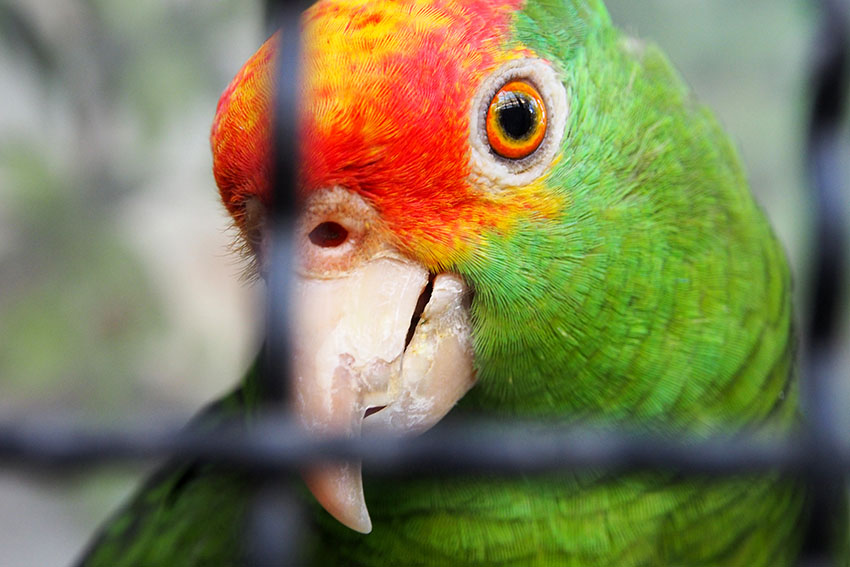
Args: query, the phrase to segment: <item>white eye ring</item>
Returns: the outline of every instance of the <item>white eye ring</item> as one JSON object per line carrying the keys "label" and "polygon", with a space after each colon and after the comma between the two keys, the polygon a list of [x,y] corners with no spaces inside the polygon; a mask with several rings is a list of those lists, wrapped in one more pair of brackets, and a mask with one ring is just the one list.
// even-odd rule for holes
{"label": "white eye ring", "polygon": [[[549,166],[560,148],[570,110],[565,88],[552,66],[537,57],[510,61],[497,69],[481,83],[473,99],[470,117],[470,175],[472,183],[496,190],[507,187],[528,185],[539,177]],[[504,158],[493,151],[489,142],[486,129],[486,120],[489,107],[494,96],[505,84],[518,80],[528,82],[537,89],[546,107],[548,121],[546,134],[539,147],[530,155],[521,159]]]}

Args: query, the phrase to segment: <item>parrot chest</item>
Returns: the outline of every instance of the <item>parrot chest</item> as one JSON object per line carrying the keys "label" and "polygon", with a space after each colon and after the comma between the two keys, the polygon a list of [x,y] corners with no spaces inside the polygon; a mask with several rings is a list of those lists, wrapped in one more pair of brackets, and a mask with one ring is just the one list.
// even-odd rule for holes
{"label": "parrot chest", "polygon": [[670,474],[655,473],[620,476],[593,475],[556,477],[531,477],[513,480],[479,479],[449,479],[438,481],[371,483],[366,487],[374,525],[372,534],[364,535],[343,528],[322,512],[317,522],[319,537],[312,563],[318,565],[612,565],[621,566],[659,564],[775,566],[793,563],[800,543],[795,531],[804,508],[804,493],[798,484],[773,476],[724,480],[686,479]]}

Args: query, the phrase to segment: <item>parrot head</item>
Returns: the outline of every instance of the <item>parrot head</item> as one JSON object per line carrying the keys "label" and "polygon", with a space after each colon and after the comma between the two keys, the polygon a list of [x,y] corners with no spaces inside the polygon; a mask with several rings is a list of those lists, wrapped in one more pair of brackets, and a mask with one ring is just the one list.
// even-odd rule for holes
{"label": "parrot head", "polygon": [[[761,261],[774,242],[749,197],[733,152],[710,118],[694,105],[661,54],[619,37],[600,1],[587,0],[322,0],[304,14],[298,137],[301,212],[296,231],[298,255],[294,310],[293,406],[304,427],[319,434],[356,436],[371,431],[405,435],[429,429],[458,403],[506,415],[551,416],[577,415],[707,425],[769,410],[752,401],[754,392],[731,390],[732,402],[692,409],[694,399],[711,394],[747,360],[768,356],[747,340],[749,328],[730,328],[723,316],[746,300],[778,312],[788,308],[778,291],[767,294],[768,281],[783,281],[781,262]],[[223,202],[262,272],[265,250],[264,218],[270,199],[269,161],[277,36],[273,36],[243,67],[221,97],[212,129],[214,172]],[[363,533],[371,529],[358,463],[307,470],[304,477],[319,502],[344,524]],[[727,267],[729,255],[764,267],[759,276]],[[732,345],[727,361],[712,341]],[[765,396],[776,398],[785,384],[777,382]]]}
{"label": "parrot head", "polygon": [[[322,432],[355,435],[362,431],[417,432],[428,428],[444,416],[475,382],[470,316],[471,286],[461,266],[474,262],[488,234],[511,231],[518,217],[542,219],[559,215],[564,200],[545,189],[545,179],[557,155],[569,110],[566,93],[554,66],[511,38],[511,21],[519,2],[470,2],[322,2],[307,12],[304,21],[304,80],[299,144],[301,149],[300,189],[304,205],[297,232],[300,260],[295,305],[298,334],[295,369],[297,411],[306,426]],[[244,67],[221,98],[212,136],[215,175],[224,202],[254,252],[262,256],[262,220],[269,201],[269,137],[276,37],[272,37]],[[362,531],[370,529],[356,465],[315,472],[307,480],[321,502],[344,523]]]}

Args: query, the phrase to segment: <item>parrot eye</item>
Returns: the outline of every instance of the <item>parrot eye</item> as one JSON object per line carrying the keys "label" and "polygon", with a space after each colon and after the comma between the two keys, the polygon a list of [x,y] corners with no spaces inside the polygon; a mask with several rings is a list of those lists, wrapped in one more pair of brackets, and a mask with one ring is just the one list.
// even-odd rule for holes
{"label": "parrot eye", "polygon": [[547,122],[546,108],[543,99],[534,86],[524,81],[511,81],[500,89],[491,100],[486,117],[486,131],[489,145],[496,154],[509,159],[522,159],[536,151],[545,137]]}
{"label": "parrot eye", "polygon": [[472,101],[470,120],[470,178],[476,186],[487,191],[499,191],[528,185],[552,170],[552,165],[561,149],[570,111],[565,82],[550,63],[541,59],[531,57],[508,61],[482,80]]}
{"label": "parrot eye", "polygon": [[342,226],[335,222],[322,222],[311,231],[308,236],[309,240],[315,245],[324,248],[337,247],[344,243],[348,236],[348,231]]}

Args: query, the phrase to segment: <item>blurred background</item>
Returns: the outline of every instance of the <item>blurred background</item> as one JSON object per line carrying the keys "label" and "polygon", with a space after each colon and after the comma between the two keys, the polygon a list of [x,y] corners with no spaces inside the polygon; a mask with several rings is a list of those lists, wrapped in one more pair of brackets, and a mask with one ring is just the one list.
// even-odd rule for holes
{"label": "blurred background", "polygon": [[[265,39],[262,1],[231,0],[0,0],[0,417],[28,419],[62,416],[72,412],[103,424],[149,413],[191,414],[234,384],[258,348],[262,290],[241,278],[243,262],[227,248],[233,236],[212,180],[208,133],[218,96],[240,66]],[[755,191],[790,254],[801,292],[809,214],[803,163],[807,68],[817,14],[807,2],[766,0],[607,0],[614,20],[630,33],[659,42],[703,102],[715,110],[742,152]],[[108,469],[59,477],[0,470],[0,566],[68,566],[104,517],[128,494],[144,470]]]}

